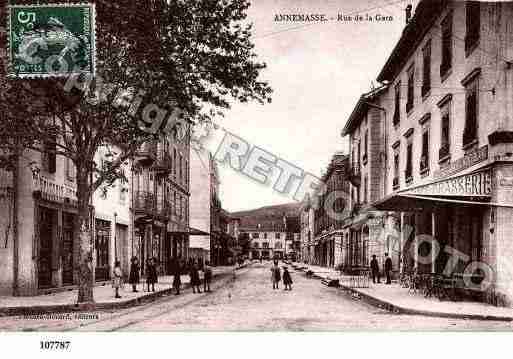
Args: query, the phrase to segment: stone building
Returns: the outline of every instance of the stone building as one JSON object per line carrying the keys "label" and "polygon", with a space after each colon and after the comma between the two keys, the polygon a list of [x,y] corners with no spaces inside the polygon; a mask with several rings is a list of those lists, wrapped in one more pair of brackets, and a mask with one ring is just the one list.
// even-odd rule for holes
{"label": "stone building", "polygon": [[[409,19],[400,39],[378,76],[378,81],[388,84],[376,99],[375,105],[384,108],[381,116],[386,134],[385,152],[384,197],[373,204],[376,209],[396,212],[394,223],[387,223],[387,230],[393,234],[394,227],[400,229],[394,245],[401,255],[400,269],[406,272],[414,270],[425,273],[443,273],[464,278],[482,290],[474,291],[474,298],[491,302],[511,304],[513,300],[513,244],[512,240],[513,187],[513,4],[509,2],[478,2],[433,0],[419,2],[413,17]],[[486,281],[479,281],[475,274],[485,275]],[[420,235],[436,239],[432,243]]]}
{"label": "stone building", "polygon": [[348,156],[342,153],[335,153],[325,173],[321,178],[326,190],[321,194],[313,198],[314,203],[312,203],[314,212],[312,237],[313,243],[313,264],[334,268],[336,266],[342,264],[343,254],[343,228],[347,203],[347,199],[349,191],[349,184],[346,179],[346,172],[348,165]]}

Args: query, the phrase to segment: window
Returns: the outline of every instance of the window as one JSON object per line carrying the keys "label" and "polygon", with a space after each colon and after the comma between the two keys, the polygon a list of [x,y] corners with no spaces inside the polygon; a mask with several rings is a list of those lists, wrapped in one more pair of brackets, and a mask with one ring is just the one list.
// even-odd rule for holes
{"label": "window", "polygon": [[465,53],[468,57],[473,50],[474,50],[478,43],[480,35],[480,5],[478,1],[466,1],[466,25],[465,48]]}
{"label": "window", "polygon": [[51,140],[45,141],[44,146],[44,150],[42,156],[42,161],[43,169],[47,172],[53,174],[56,172],[56,139],[55,137]]}
{"label": "window", "polygon": [[440,77],[444,78],[452,66],[452,14],[448,14],[442,22],[441,26],[442,30],[442,47],[440,71]]}
{"label": "window", "polygon": [[429,143],[430,143],[429,139],[430,133],[428,124],[426,124],[423,129],[422,138],[422,152],[420,162],[420,172],[421,174],[425,174],[429,173]]}
{"label": "window", "polygon": [[282,249],[282,243],[280,242],[276,242],[275,245],[275,249]]}
{"label": "window", "polygon": [[478,89],[479,85],[477,77],[473,77],[475,78],[465,84],[466,91],[465,96],[465,126],[463,134],[463,147],[465,148],[473,144],[477,140],[478,124]]}
{"label": "window", "polygon": [[275,239],[280,239],[280,234],[281,233],[277,232],[275,234]]}
{"label": "window", "polygon": [[409,68],[408,72],[407,97],[406,108],[406,112],[408,113],[412,110],[414,103],[414,65],[413,65]]}
{"label": "window", "polygon": [[177,169],[177,152],[175,147],[173,150],[173,175],[176,179]]}
{"label": "window", "polygon": [[363,197],[364,203],[367,203],[368,201],[368,177],[369,176],[365,175],[364,179],[364,183],[363,192],[364,190]]}
{"label": "window", "polygon": [[423,98],[430,90],[431,88],[431,40],[429,40],[424,47],[422,53],[423,51],[423,81],[422,83],[421,94]]}
{"label": "window", "polygon": [[367,162],[368,150],[368,130],[365,131],[364,140],[364,148],[363,159],[362,159],[364,166]]}
{"label": "window", "polygon": [[263,235],[264,239],[267,239],[267,232],[264,232]]}
{"label": "window", "polygon": [[65,160],[65,171],[66,179],[71,182],[74,182],[76,178],[76,168],[72,160],[71,159],[66,157]]}
{"label": "window", "polygon": [[395,98],[393,122],[393,125],[396,126],[400,123],[400,104],[401,86],[401,82],[399,82],[395,85],[394,90]]}
{"label": "window", "polygon": [[405,179],[406,183],[411,183],[413,174],[412,170],[413,168],[413,144],[411,140],[409,140],[407,146],[407,154],[406,152],[407,158],[405,173]]}
{"label": "window", "polygon": [[182,160],[183,162],[182,155],[183,154],[179,154],[179,172],[178,179],[181,184],[183,180],[183,165]]}
{"label": "window", "polygon": [[253,242],[253,248],[259,248],[259,243],[257,242]]}
{"label": "window", "polygon": [[252,238],[259,238],[259,233],[257,232],[253,232],[252,234]]}
{"label": "window", "polygon": [[394,169],[393,188],[394,190],[398,188],[399,188],[399,180],[400,164],[399,159],[400,161],[400,157],[398,147],[394,152]]}
{"label": "window", "polygon": [[266,249],[270,248],[269,247],[269,243],[267,242],[263,242],[262,245],[263,243],[263,248]]}
{"label": "window", "polygon": [[450,158],[450,146],[451,142],[450,137],[450,131],[451,121],[450,117],[451,99],[450,95],[448,95],[437,105],[440,107],[441,117],[441,139],[439,153],[439,161],[444,161]]}

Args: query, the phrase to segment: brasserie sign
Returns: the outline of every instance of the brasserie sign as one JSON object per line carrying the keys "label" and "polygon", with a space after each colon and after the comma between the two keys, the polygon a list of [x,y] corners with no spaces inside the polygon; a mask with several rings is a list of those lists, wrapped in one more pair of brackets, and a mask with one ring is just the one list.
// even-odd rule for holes
{"label": "brasserie sign", "polygon": [[430,196],[450,196],[473,197],[487,197],[491,196],[492,188],[492,174],[491,170],[485,170],[448,179],[411,189],[405,192],[405,194],[410,194]]}

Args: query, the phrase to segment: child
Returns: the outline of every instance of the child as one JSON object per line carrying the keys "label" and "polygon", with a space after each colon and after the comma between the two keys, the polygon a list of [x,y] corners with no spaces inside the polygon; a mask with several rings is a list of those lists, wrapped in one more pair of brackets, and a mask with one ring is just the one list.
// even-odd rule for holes
{"label": "child", "polygon": [[116,260],[118,261],[115,261],[115,267],[113,272],[114,276],[113,277],[113,281],[112,285],[115,290],[115,298],[122,298],[119,294],[119,289],[122,285],[122,271],[120,267],[120,261]]}
{"label": "child", "polygon": [[284,266],[283,271],[283,281],[285,288],[284,290],[292,290],[291,284],[293,283],[291,277],[291,276],[288,270],[288,267]]}
{"label": "child", "polygon": [[206,261],[203,269],[204,275],[204,292],[211,292],[210,287],[210,285],[212,277],[212,269],[210,266],[209,261]]}

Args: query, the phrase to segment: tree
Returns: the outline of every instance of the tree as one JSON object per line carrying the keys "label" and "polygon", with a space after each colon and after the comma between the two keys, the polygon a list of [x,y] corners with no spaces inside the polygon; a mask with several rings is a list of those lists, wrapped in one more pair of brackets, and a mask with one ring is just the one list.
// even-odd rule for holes
{"label": "tree", "polygon": [[[169,130],[180,117],[200,122],[212,121],[230,107],[232,101],[244,102],[254,100],[264,103],[270,100],[271,90],[266,82],[257,81],[264,64],[257,62],[251,41],[251,25],[243,25],[249,5],[248,0],[153,0],[146,8],[131,0],[119,0],[114,3],[107,0],[96,0],[97,22],[97,76],[71,76],[66,79],[10,80],[0,83],[3,88],[0,110],[6,117],[0,125],[0,140],[3,152],[16,155],[27,149],[42,151],[52,148],[53,153],[70,159],[75,164],[78,202],[77,239],[79,246],[79,303],[94,303],[93,292],[90,203],[90,198],[95,191],[109,188],[117,179],[124,178],[123,165],[133,158],[142,145],[157,138],[165,130]],[[107,156],[101,164],[95,163],[94,156],[102,148]],[[20,103],[19,98],[27,98],[30,105]],[[28,0],[14,3],[30,3]],[[5,47],[5,36],[1,44]]]}

